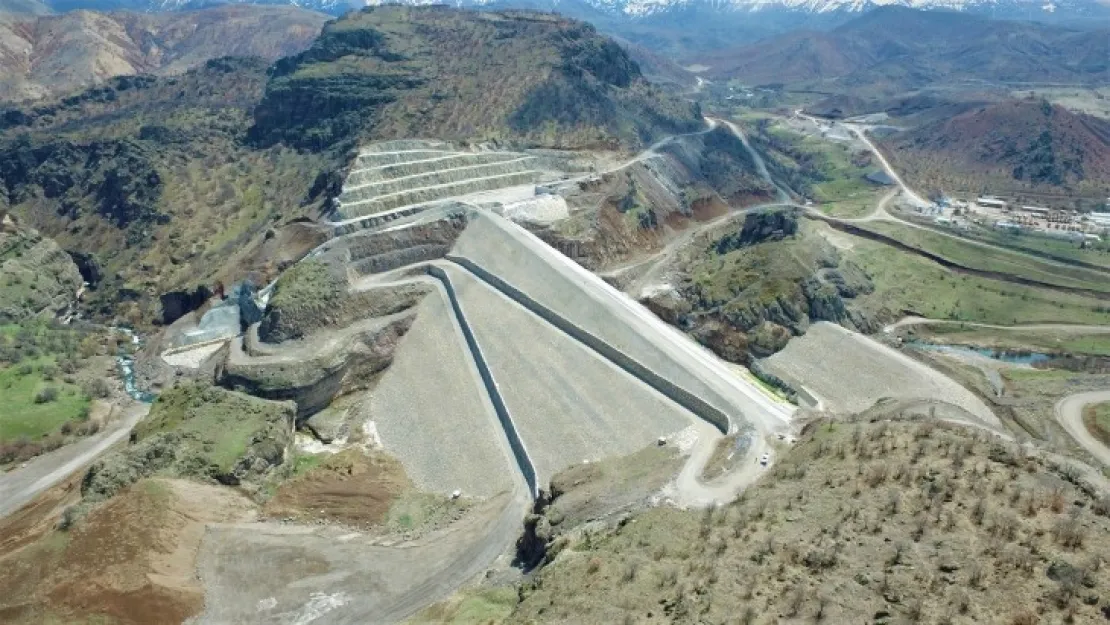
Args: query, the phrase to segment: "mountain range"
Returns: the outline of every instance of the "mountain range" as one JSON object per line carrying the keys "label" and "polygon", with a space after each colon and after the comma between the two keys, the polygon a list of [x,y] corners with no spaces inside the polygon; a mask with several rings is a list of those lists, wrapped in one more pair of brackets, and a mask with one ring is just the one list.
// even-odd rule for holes
{"label": "mountain range", "polygon": [[11,101],[34,99],[93,85],[113,76],[143,74],[176,75],[209,59],[224,56],[255,56],[270,60],[297,53],[310,45],[327,19],[326,15],[293,7],[279,6],[260,7],[223,6],[197,11],[150,14],[127,12],[100,13],[82,10],[56,15],[0,13],[0,98]]}
{"label": "mountain range", "polygon": [[106,11],[166,12],[191,10],[222,4],[250,3],[268,5],[289,5],[334,15],[371,5],[396,4],[415,6],[438,4],[490,10],[527,9],[555,12],[592,23],[603,32],[675,58],[689,58],[705,52],[757,41],[767,37],[800,29],[827,30],[880,6],[899,6],[925,10],[945,10],[997,18],[1058,23],[1082,28],[1110,22],[1110,0],[444,0],[242,0],[0,0],[0,10],[28,12],[62,12],[79,9]]}
{"label": "mountain range", "polygon": [[898,7],[882,7],[827,32],[797,31],[753,44],[712,52],[697,61],[708,68],[705,76],[718,79],[735,78],[753,84],[805,83],[817,89],[860,96],[876,92],[899,93],[932,84],[973,83],[985,86],[1030,83],[1103,84],[1110,82],[1110,28],[1080,29],[1028,22],[997,20],[951,12],[926,12]]}
{"label": "mountain range", "polygon": [[[1022,18],[1050,17],[1054,15],[1087,15],[1105,13],[1106,5],[1093,0],[701,0],[522,0],[514,2],[499,0],[454,0],[446,3],[461,7],[511,6],[555,10],[571,14],[586,11],[637,18],[688,11],[756,13],[784,9],[805,13],[863,12],[879,6],[897,5],[923,9],[940,9],[986,13],[999,17]],[[42,0],[45,5],[56,11],[64,11],[76,9],[158,11],[190,9],[223,2],[235,3],[240,0]],[[287,4],[337,14],[366,6],[385,4],[428,5],[441,3],[434,0],[290,0],[255,0],[261,4]],[[32,0],[8,0],[18,2],[28,2]]]}

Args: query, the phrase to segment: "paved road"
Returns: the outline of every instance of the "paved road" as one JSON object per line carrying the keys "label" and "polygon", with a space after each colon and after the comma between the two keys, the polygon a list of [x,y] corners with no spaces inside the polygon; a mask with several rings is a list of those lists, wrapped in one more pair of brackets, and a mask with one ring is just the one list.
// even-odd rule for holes
{"label": "paved road", "polygon": [[0,475],[0,518],[12,513],[37,496],[91,463],[106,450],[126,437],[134,425],[149,412],[149,404],[134,402],[128,407],[122,419],[116,421],[97,434],[29,461],[26,467],[13,470]]}
{"label": "paved road", "polygon": [[1075,394],[1066,397],[1058,401],[1055,406],[1055,417],[1062,427],[1083,447],[1101,463],[1110,466],[1110,449],[1095,437],[1083,423],[1083,411],[1086,406],[1099,403],[1110,402],[1110,390],[1103,390]]}

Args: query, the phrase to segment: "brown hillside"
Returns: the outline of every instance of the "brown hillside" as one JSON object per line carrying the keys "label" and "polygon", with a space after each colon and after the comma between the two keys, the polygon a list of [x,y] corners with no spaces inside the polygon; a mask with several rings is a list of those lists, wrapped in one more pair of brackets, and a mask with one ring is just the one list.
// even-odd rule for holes
{"label": "brown hillside", "polygon": [[[183,481],[158,479],[142,481],[94,511],[68,531],[58,529],[0,556],[0,622],[16,624],[54,622],[107,622],[125,624],[178,623],[198,612],[204,606],[203,592],[195,576],[195,561],[207,523],[251,520],[256,514],[250,501],[226,488]],[[20,529],[0,524],[0,540]],[[67,514],[63,514],[58,527],[65,527]]]}
{"label": "brown hillside", "polygon": [[1110,123],[1040,101],[1027,99],[986,106],[891,137],[881,143],[896,167],[905,173],[913,183],[929,190],[953,189],[996,192],[1026,190],[1068,192],[1103,197],[1110,188]]}
{"label": "brown hillside", "polygon": [[870,92],[891,94],[928,85],[983,81],[989,84],[1058,82],[1104,84],[1108,72],[1107,30],[1077,30],[1029,22],[994,20],[960,13],[923,11],[891,6],[871,11],[827,33],[795,32],[740,47],[718,51],[698,61],[710,67],[709,76],[720,79],[735,78],[752,83],[804,83],[832,92],[867,96]]}
{"label": "brown hillside", "polygon": [[257,56],[274,59],[301,51],[311,43],[328,17],[293,7],[272,7],[237,5],[187,12],[152,14],[76,11],[58,15],[0,14],[0,99],[17,100],[35,99],[92,85],[114,76],[146,73],[177,74],[213,58],[224,56]]}
{"label": "brown hillside", "polygon": [[872,60],[870,54],[848,40],[826,33],[799,31],[748,46],[723,50],[705,58],[701,62],[710,67],[710,75],[720,78],[735,77],[754,84],[785,83],[815,80],[846,75]]}

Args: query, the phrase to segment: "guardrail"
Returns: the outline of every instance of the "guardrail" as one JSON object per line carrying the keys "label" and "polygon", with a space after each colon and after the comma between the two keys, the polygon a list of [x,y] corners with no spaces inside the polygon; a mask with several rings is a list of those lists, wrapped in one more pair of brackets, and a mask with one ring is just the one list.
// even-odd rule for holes
{"label": "guardrail", "polygon": [[445,258],[458,265],[592,350],[712,425],[724,434],[730,432],[731,421],[727,414],[672,382],[605,341],[580,327],[467,258],[449,254]]}
{"label": "guardrail", "polygon": [[447,273],[443,269],[429,264],[426,268],[429,275],[439,280],[443,285],[466,342],[509,443],[516,461],[528,485],[532,498],[536,499],[539,495],[535,469],[531,459],[514,423],[498,386],[494,378],[483,353],[471,329],[459,302],[453,285]]}

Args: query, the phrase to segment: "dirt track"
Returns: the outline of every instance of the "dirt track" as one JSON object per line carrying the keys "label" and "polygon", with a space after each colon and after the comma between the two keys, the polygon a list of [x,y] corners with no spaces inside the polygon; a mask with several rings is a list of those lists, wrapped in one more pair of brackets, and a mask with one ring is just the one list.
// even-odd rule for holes
{"label": "dirt track", "polygon": [[98,434],[29,461],[26,467],[15,469],[0,475],[0,517],[7,516],[38,495],[60,482],[73,473],[92,463],[97,457],[109,448],[127,437],[132,428],[149,410],[149,404],[132,402],[121,419],[114,422]]}
{"label": "dirt track", "polygon": [[402,620],[426,605],[442,599],[467,580],[480,573],[512,548],[529,502],[522,483],[513,493],[494,498],[451,526],[420,539],[392,545],[379,544],[368,535],[336,528],[258,523],[212,526],[205,539],[199,560],[199,573],[206,590],[206,610],[189,623],[200,624],[254,623],[306,625],[310,623],[346,624],[387,623]]}
{"label": "dirt track", "polygon": [[958,325],[988,329],[1008,331],[1054,331],[1073,332],[1083,334],[1097,334],[1110,333],[1110,326],[1083,325],[1077,324],[1037,324],[1006,326],[951,320],[932,319],[921,317],[906,317],[884,328],[884,332],[888,333],[898,328],[916,325]]}
{"label": "dirt track", "polygon": [[1057,402],[1054,409],[1055,417],[1062,427],[1085,449],[1101,463],[1110,466],[1110,449],[1095,437],[1087,428],[1083,422],[1083,411],[1086,406],[1097,403],[1110,402],[1110,390],[1103,390],[1076,394],[1065,397]]}

